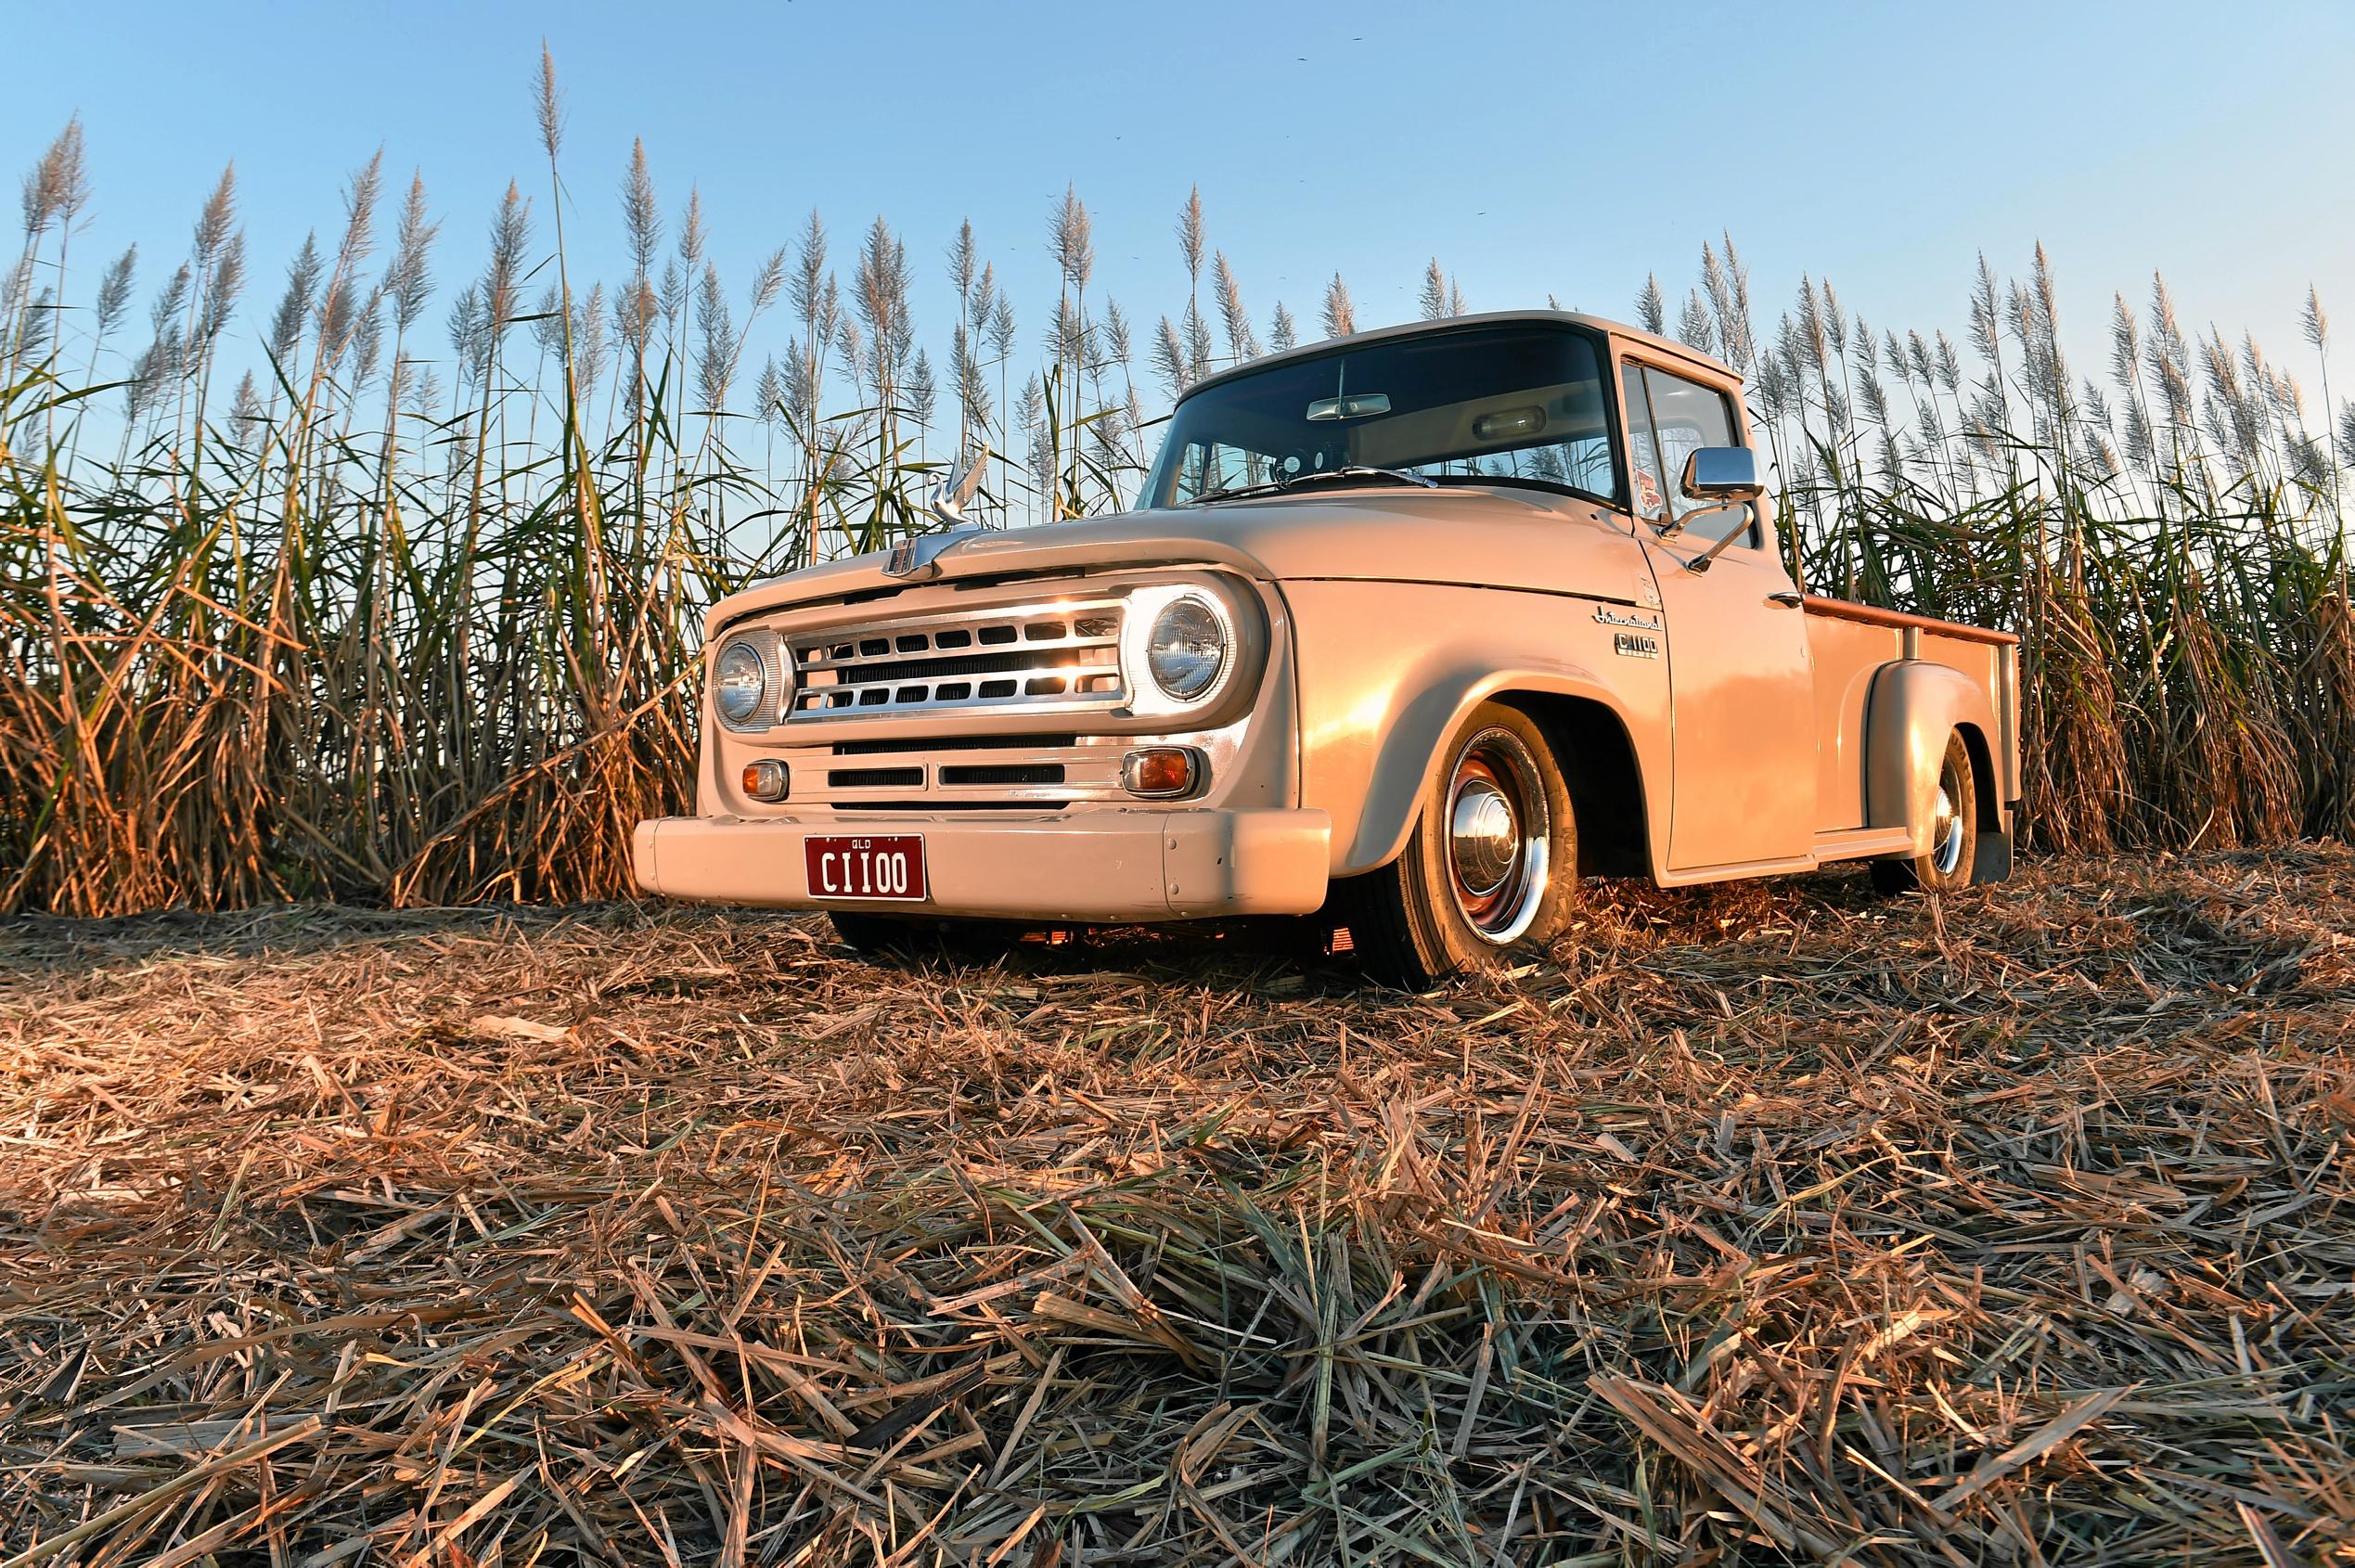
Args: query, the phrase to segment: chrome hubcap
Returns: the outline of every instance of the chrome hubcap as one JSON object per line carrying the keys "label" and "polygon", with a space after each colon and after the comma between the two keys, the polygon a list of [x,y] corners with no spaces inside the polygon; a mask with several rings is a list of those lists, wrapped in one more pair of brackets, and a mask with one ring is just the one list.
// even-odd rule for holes
{"label": "chrome hubcap", "polygon": [[1550,817],[1541,777],[1534,758],[1514,732],[1498,727],[1474,735],[1460,752],[1449,783],[1447,803],[1447,855],[1452,893],[1469,926],[1486,941],[1501,945],[1514,942],[1530,928],[1543,901],[1549,874]]}
{"label": "chrome hubcap", "polygon": [[1950,773],[1941,778],[1935,799],[1931,855],[1934,867],[1941,876],[1951,874],[1959,865],[1964,835],[1954,802],[1953,780]]}
{"label": "chrome hubcap", "polygon": [[1511,804],[1500,790],[1485,778],[1467,780],[1454,804],[1451,825],[1451,848],[1457,876],[1474,895],[1492,895],[1511,875],[1521,845],[1521,833]]}

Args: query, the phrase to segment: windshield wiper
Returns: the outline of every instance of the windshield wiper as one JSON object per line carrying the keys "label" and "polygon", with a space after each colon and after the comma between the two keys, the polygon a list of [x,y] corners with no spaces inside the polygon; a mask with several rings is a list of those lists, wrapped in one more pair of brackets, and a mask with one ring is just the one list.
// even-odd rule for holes
{"label": "windshield wiper", "polygon": [[1502,485],[1533,488],[1554,494],[1577,495],[1585,493],[1566,482],[1536,475],[1503,473],[1465,473],[1438,475],[1435,482],[1441,485]]}
{"label": "windshield wiper", "polygon": [[1194,497],[1190,505],[1200,505],[1264,494],[1284,492],[1317,482],[1377,478],[1437,489],[1438,482],[1431,477],[1401,469],[1362,465],[1349,465],[1334,469],[1315,470],[1246,485],[1213,490]]}
{"label": "windshield wiper", "polygon": [[1389,468],[1358,465],[1347,465],[1336,469],[1317,470],[1288,478],[1280,482],[1281,487],[1287,489],[1314,481],[1335,479],[1382,478],[1430,488],[1438,488],[1437,482],[1433,478],[1408,470]]}
{"label": "windshield wiper", "polygon": [[1244,485],[1216,489],[1199,494],[1185,504],[1192,506],[1200,506],[1230,499],[1277,492],[1283,488],[1283,482],[1265,481]]}

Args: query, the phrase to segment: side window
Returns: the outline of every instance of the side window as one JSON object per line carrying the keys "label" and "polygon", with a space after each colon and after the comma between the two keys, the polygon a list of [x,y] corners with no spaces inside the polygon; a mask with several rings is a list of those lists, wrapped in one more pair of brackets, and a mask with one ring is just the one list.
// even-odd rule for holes
{"label": "side window", "polygon": [[1622,389],[1628,439],[1628,467],[1634,492],[1630,504],[1635,517],[1644,521],[1658,521],[1664,517],[1667,490],[1662,475],[1646,389],[1644,368],[1631,363],[1622,366]]}
{"label": "side window", "polygon": [[1757,546],[1757,541],[1749,508],[1739,507],[1711,511],[1711,503],[1690,500],[1681,495],[1680,481],[1690,453],[1703,446],[1725,447],[1737,444],[1730,405],[1725,393],[1654,368],[1642,369],[1649,394],[1660,473],[1670,515],[1679,520],[1697,512],[1690,525],[1690,537],[1712,545],[1731,533],[1746,532],[1749,537],[1735,539],[1736,546]]}

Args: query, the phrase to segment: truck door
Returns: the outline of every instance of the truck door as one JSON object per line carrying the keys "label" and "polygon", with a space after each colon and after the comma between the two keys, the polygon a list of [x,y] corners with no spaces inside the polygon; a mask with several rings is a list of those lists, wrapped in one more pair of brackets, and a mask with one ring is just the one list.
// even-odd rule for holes
{"label": "truck door", "polygon": [[[1695,447],[1741,444],[1740,425],[1727,391],[1630,358],[1621,362],[1634,507],[1643,545],[1662,601],[1671,697],[1673,778],[1667,866],[1673,871],[1802,858],[1811,854],[1816,822],[1817,765],[1811,665],[1799,595],[1751,508],[1714,510],[1678,493],[1685,459]],[[1700,573],[1689,568],[1730,533],[1738,533]]]}

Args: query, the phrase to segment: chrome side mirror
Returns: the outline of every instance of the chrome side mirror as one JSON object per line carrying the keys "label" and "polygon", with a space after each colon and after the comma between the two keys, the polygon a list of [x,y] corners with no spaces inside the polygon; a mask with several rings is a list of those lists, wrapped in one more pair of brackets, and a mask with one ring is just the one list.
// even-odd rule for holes
{"label": "chrome side mirror", "polygon": [[1744,447],[1701,447],[1690,453],[1679,486],[1683,495],[1690,499],[1728,503],[1757,501],[1765,495],[1755,450]]}
{"label": "chrome side mirror", "polygon": [[[1750,508],[1764,497],[1765,490],[1754,449],[1740,447],[1702,447],[1690,453],[1679,482],[1682,495],[1688,498],[1711,504],[1689,512],[1676,524],[1679,530],[1695,517],[1738,508]],[[1698,574],[1708,571],[1716,557],[1748,530],[1744,528],[1725,533],[1705,554],[1686,562],[1686,570]]]}

